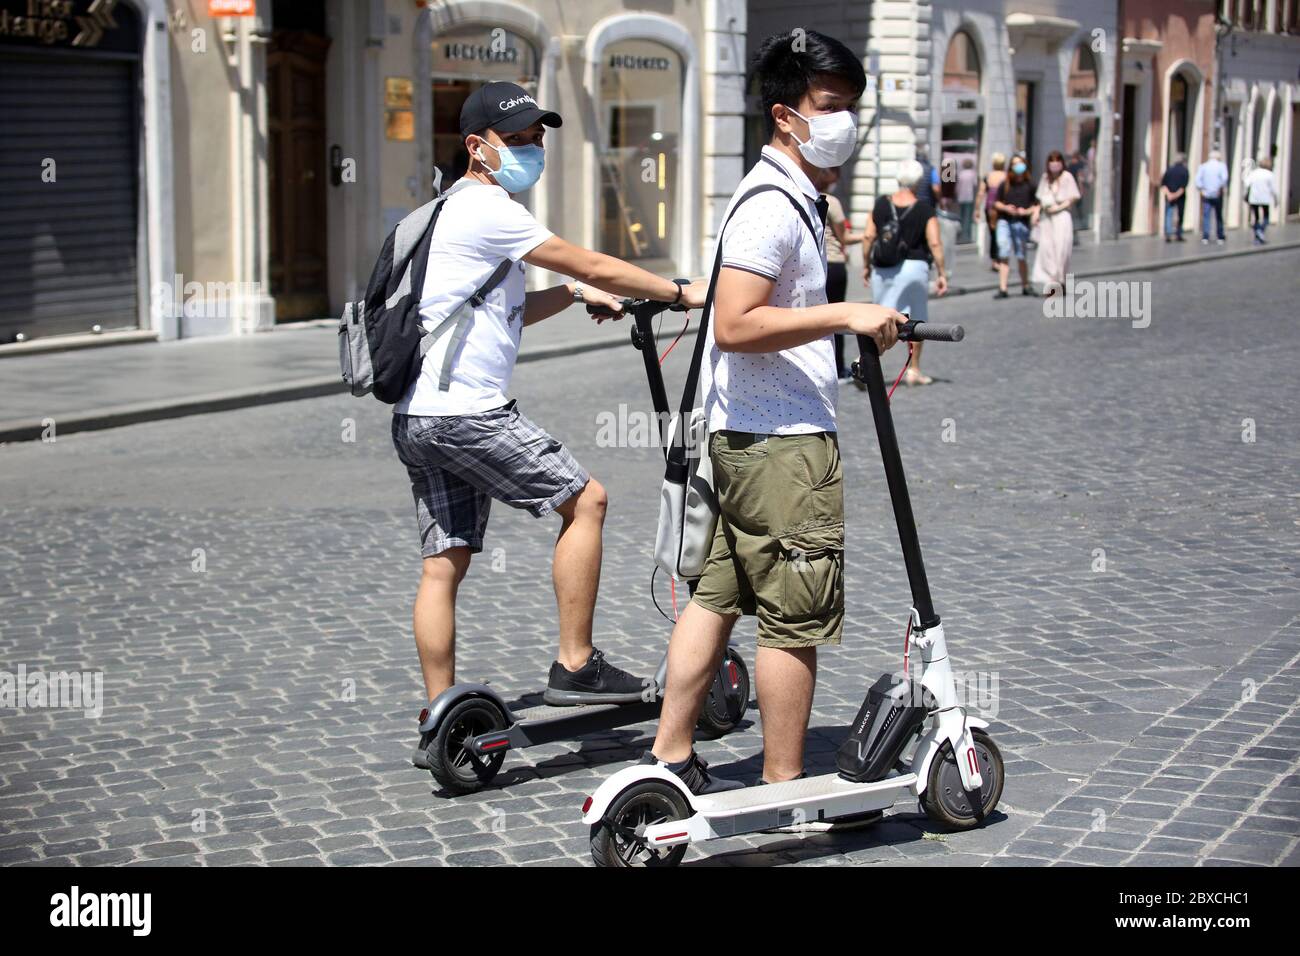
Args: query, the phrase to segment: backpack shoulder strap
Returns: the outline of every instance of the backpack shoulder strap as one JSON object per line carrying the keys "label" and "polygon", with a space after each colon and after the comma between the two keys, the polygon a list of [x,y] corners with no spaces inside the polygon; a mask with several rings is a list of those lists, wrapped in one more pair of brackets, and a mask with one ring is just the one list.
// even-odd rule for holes
{"label": "backpack shoulder strap", "polygon": [[502,261],[488,278],[468,300],[469,304],[476,308],[480,307],[486,298],[504,279],[515,262],[507,258]]}
{"label": "backpack shoulder strap", "polygon": [[731,219],[746,200],[762,192],[777,191],[785,196],[799,215],[816,243],[817,236],[806,210],[786,189],[770,182],[754,186],[741,195],[735,203],[719,229],[716,250],[704,306],[679,409],[679,425],[674,434],[673,444],[668,450],[670,468],[673,461],[680,463],[685,460],[685,433],[689,425],[689,417],[693,408],[706,342],[708,324],[712,313],[715,294],[721,266],[724,232]]}

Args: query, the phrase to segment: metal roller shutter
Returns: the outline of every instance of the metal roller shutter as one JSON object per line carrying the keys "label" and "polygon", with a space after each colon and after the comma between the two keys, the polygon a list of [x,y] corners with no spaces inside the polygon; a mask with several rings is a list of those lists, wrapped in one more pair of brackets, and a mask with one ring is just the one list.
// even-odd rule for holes
{"label": "metal roller shutter", "polygon": [[[139,326],[137,106],[136,65],[131,62],[50,56],[42,58],[0,54],[0,195],[4,196],[0,227],[0,343],[13,341],[19,331],[30,338],[63,333],[88,332],[96,323],[106,330]],[[55,182],[42,180],[45,159],[55,160]]]}

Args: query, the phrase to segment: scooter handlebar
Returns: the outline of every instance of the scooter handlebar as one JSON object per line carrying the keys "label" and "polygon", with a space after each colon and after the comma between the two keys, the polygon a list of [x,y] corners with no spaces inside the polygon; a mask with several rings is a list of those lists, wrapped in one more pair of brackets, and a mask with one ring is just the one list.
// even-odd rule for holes
{"label": "scooter handlebar", "polygon": [[649,299],[622,298],[621,303],[623,309],[622,313],[616,313],[601,305],[588,304],[585,309],[589,315],[600,315],[613,316],[617,314],[650,318],[664,311],[687,311],[687,307],[683,304]]}
{"label": "scooter handlebar", "polygon": [[900,341],[932,341],[959,342],[963,340],[965,335],[964,328],[960,325],[936,325],[926,322],[918,322],[910,319],[900,328],[898,337]]}

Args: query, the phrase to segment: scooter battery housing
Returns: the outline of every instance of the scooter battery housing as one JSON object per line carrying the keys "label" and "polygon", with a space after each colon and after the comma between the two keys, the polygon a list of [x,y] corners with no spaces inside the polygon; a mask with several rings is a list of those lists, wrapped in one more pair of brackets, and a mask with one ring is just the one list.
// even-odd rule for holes
{"label": "scooter battery housing", "polygon": [[920,689],[911,681],[896,682],[892,675],[885,674],[870,688],[853,724],[848,737],[838,749],[836,762],[840,775],[855,782],[870,782],[885,779],[913,735],[925,719],[926,709],[921,705]]}

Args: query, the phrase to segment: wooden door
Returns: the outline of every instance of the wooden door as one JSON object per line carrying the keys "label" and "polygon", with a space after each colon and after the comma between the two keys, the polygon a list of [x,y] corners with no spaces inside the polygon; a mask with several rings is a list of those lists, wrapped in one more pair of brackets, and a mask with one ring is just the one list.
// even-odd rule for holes
{"label": "wooden door", "polygon": [[325,58],[330,42],[328,38],[307,31],[273,31],[267,62],[268,106],[268,164],[270,220],[270,277],[278,321],[324,317],[328,311],[328,240],[325,202],[329,172],[325,136]]}

